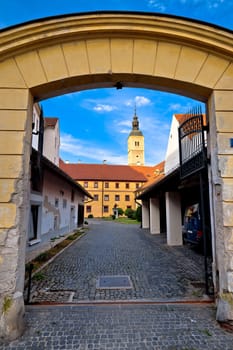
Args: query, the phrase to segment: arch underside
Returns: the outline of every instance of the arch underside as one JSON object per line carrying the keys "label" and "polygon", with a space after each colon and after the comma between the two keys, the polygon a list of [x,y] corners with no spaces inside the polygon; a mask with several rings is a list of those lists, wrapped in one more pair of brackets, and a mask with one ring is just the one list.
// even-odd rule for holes
{"label": "arch underside", "polygon": [[34,97],[35,103],[45,99],[77,91],[102,88],[119,88],[118,85],[120,82],[120,88],[130,87],[133,88],[142,88],[168,92],[181,95],[205,102],[206,102],[211,93],[211,89],[200,86],[191,85],[186,82],[179,81],[175,81],[171,79],[134,74],[101,74],[85,75],[77,77],[68,78],[53,82],[40,85],[32,88],[31,92]]}

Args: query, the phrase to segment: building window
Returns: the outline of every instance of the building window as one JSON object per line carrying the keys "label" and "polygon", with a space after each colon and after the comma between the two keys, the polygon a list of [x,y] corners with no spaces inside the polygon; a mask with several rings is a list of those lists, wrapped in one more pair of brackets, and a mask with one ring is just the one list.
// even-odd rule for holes
{"label": "building window", "polygon": [[130,187],[129,183],[126,183],[125,186],[126,189],[129,189]]}
{"label": "building window", "polygon": [[94,188],[98,188],[98,182],[94,182]]}
{"label": "building window", "polygon": [[105,182],[104,186],[105,188],[109,188],[109,182]]}
{"label": "building window", "polygon": [[125,195],[125,201],[130,201],[130,195]]}
{"label": "building window", "polygon": [[93,198],[94,196],[94,201],[98,201],[99,199],[99,195],[98,194],[94,194]]}
{"label": "building window", "polygon": [[87,188],[88,188],[88,182],[86,180],[84,183],[84,187]]}
{"label": "building window", "polygon": [[120,201],[120,195],[115,195],[115,201]]}
{"label": "building window", "polygon": [[103,209],[104,213],[108,213],[109,211],[109,206],[104,206]]}
{"label": "building window", "polygon": [[104,195],[104,201],[109,201],[109,195]]}
{"label": "building window", "polygon": [[29,241],[36,240],[38,237],[38,223],[39,215],[39,205],[31,205],[31,211],[30,220]]}
{"label": "building window", "polygon": [[136,183],[136,188],[137,190],[140,186],[140,184],[138,183]]}
{"label": "building window", "polygon": [[139,147],[137,146],[139,146],[139,141],[135,141],[135,146]]}
{"label": "building window", "polygon": [[86,206],[86,211],[87,213],[91,213],[92,209],[92,207],[90,206]]}
{"label": "building window", "polygon": [[59,199],[57,198],[55,198],[55,207],[58,208],[59,206]]}
{"label": "building window", "polygon": [[115,183],[115,188],[119,188],[119,183]]}
{"label": "building window", "polygon": [[63,209],[66,209],[67,207],[67,200],[65,199],[63,199]]}
{"label": "building window", "polygon": [[127,206],[127,209],[132,209],[132,206]]}

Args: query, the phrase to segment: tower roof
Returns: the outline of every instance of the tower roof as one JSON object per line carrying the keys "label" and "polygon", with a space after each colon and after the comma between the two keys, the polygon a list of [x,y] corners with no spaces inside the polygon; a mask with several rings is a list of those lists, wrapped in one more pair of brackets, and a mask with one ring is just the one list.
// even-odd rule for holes
{"label": "tower roof", "polygon": [[132,129],[129,135],[129,137],[132,136],[143,136],[142,132],[139,129],[139,123],[138,118],[136,114],[136,108],[135,106],[135,111],[132,123]]}

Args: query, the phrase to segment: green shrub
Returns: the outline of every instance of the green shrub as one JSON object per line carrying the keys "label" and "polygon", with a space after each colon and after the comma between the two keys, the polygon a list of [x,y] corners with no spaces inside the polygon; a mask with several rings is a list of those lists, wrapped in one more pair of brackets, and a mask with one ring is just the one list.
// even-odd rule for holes
{"label": "green shrub", "polygon": [[71,241],[76,239],[78,237],[74,235],[70,235],[72,236],[69,236],[65,239],[70,240],[71,240]]}
{"label": "green shrub", "polygon": [[143,207],[139,206],[136,211],[136,220],[140,222],[142,221],[142,208]]}
{"label": "green shrub", "polygon": [[37,281],[44,280],[45,279],[45,275],[41,272],[39,272],[35,274],[33,278],[34,279]]}
{"label": "green shrub", "polygon": [[135,210],[131,209],[132,208],[127,208],[125,211],[125,215],[130,219],[136,219],[136,214]]}
{"label": "green shrub", "polygon": [[88,217],[89,218],[93,218],[94,217],[93,214],[89,214]]}
{"label": "green shrub", "polygon": [[45,252],[41,253],[41,254],[37,256],[36,260],[39,262],[43,262],[47,260],[48,258],[48,252]]}
{"label": "green shrub", "polygon": [[124,215],[124,212],[122,208],[118,208],[118,215],[120,216]]}

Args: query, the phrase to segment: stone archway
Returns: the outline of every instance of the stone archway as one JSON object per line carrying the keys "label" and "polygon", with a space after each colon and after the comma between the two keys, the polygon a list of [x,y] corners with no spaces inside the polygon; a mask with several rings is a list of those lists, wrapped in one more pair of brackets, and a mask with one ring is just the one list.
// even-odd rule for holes
{"label": "stone archway", "polygon": [[74,15],[44,19],[0,31],[0,271],[1,275],[0,296],[0,333],[5,338],[15,338],[21,333],[24,308],[23,296],[25,245],[29,206],[29,184],[32,120],[32,108],[33,102],[68,92],[86,89],[115,86],[119,82],[124,86],[135,86],[156,89],[178,93],[206,102],[210,128],[211,190],[213,205],[212,215],[215,247],[214,256],[214,268],[219,279],[218,318],[222,320],[233,320],[233,154],[232,150],[233,114],[233,32],[199,22],[190,21],[176,17],[135,13],[116,13],[106,12]]}

